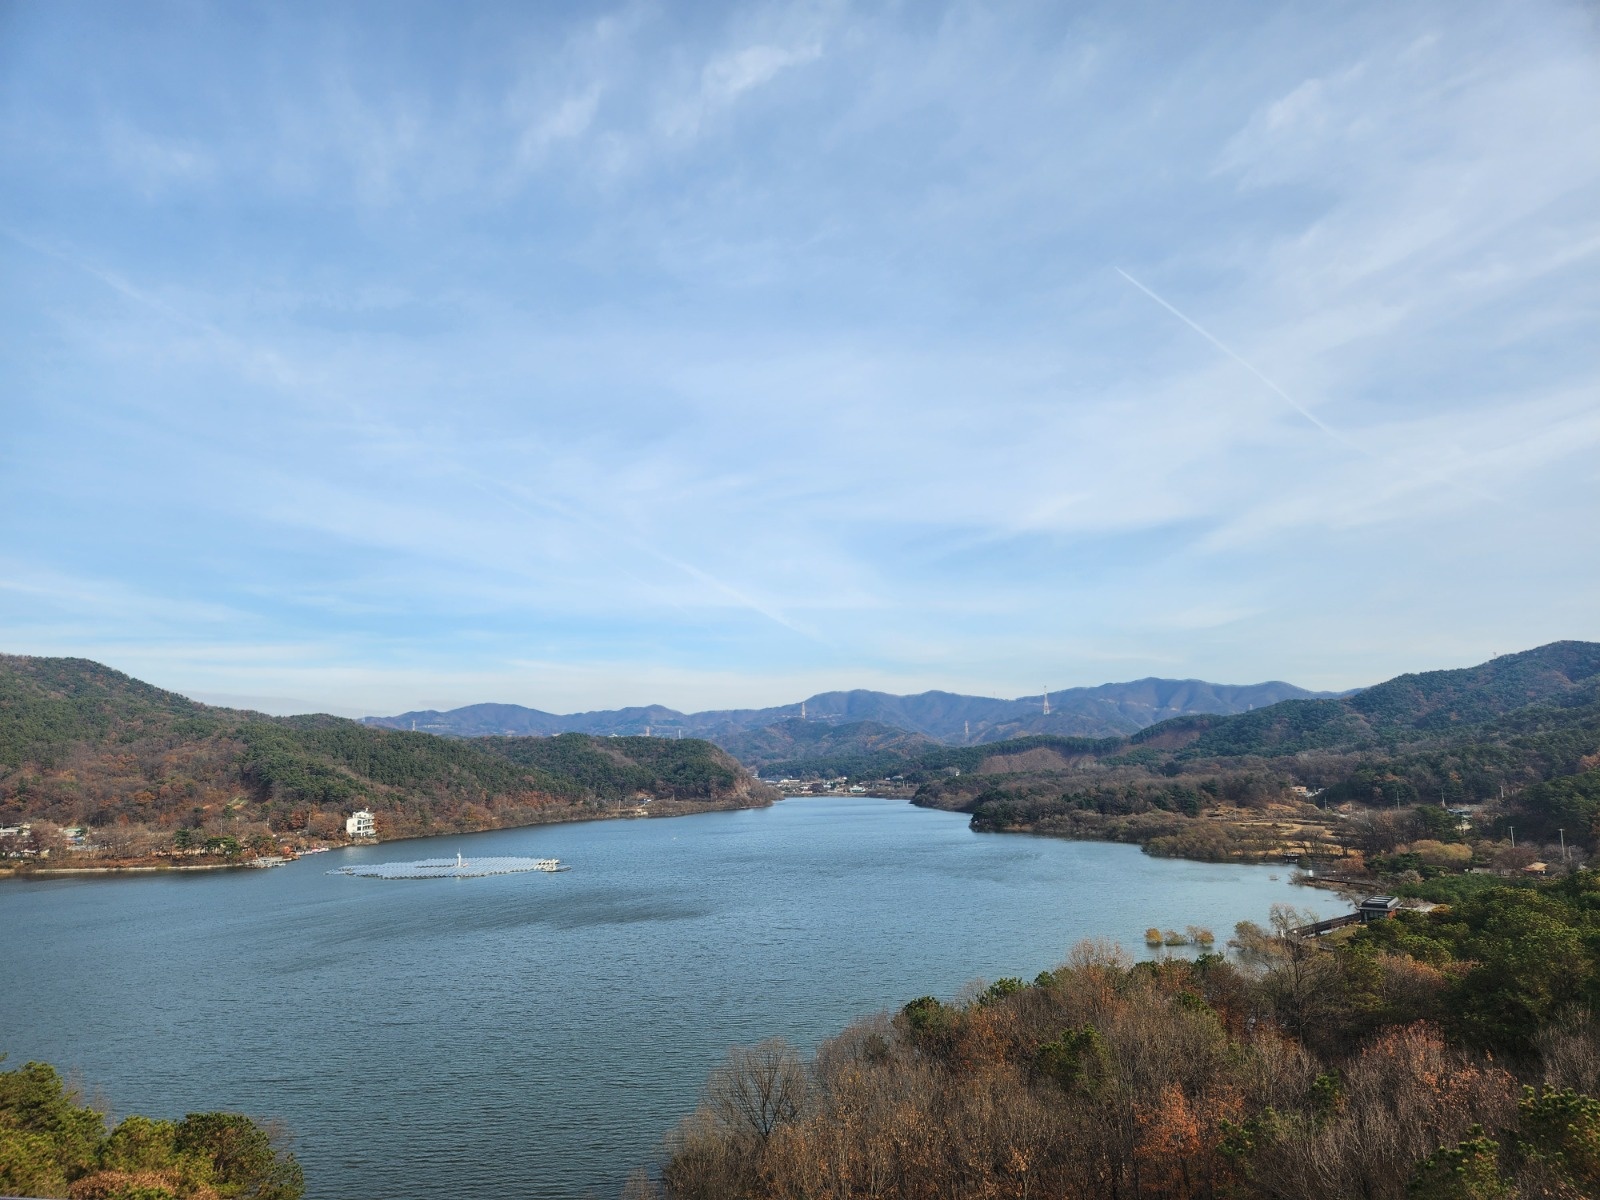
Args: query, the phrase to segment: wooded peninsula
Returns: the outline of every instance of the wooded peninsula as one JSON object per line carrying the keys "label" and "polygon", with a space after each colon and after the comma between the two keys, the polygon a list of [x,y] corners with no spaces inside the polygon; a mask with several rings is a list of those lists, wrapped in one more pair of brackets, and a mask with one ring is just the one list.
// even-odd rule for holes
{"label": "wooded peninsula", "polygon": [[[459,739],[377,728],[330,715],[280,717],[203,705],[87,660],[0,656],[0,824],[13,832],[0,840],[0,863],[25,869],[66,862],[221,863],[347,841],[346,818],[353,809],[372,811],[379,838],[389,839],[628,815],[664,815],[771,804],[777,796],[722,750],[704,741],[589,736]],[[67,830],[85,830],[82,847]]]}
{"label": "wooded peninsula", "polygon": [[879,727],[823,726],[761,743],[813,746],[807,757],[764,761],[764,776],[790,776],[801,789],[827,778],[872,789],[887,785],[921,805],[969,813],[977,830],[1137,843],[1151,853],[1208,860],[1337,859],[1339,872],[1361,873],[1364,859],[1397,870],[1470,869],[1517,871],[1539,862],[1575,865],[1595,850],[1600,807],[1600,643],[1560,642],[1469,668],[1405,675],[1343,698],[1286,701],[1235,716],[1191,715],[1163,721],[1128,737],[1082,738],[1035,736],[972,746],[946,746]]}

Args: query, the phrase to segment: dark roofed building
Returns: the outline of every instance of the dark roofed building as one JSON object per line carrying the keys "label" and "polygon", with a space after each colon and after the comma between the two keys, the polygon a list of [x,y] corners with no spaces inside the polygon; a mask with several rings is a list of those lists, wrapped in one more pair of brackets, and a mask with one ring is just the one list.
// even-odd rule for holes
{"label": "dark roofed building", "polygon": [[1392,896],[1374,896],[1361,901],[1357,911],[1362,923],[1392,917],[1399,906],[1399,898]]}

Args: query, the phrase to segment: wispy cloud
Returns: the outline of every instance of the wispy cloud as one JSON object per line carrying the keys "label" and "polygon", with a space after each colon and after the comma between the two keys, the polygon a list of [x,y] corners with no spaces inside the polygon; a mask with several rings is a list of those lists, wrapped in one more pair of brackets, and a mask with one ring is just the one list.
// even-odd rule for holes
{"label": "wispy cloud", "polygon": [[359,13],[297,11],[254,26],[224,5],[199,22],[156,13],[35,9],[1,71],[0,310],[0,547],[14,585],[0,590],[0,630],[15,647],[104,649],[166,684],[372,710],[490,697],[570,708],[635,699],[776,701],[801,686],[950,686],[1008,694],[1149,672],[1345,686],[1398,670],[1562,636],[1600,636],[1600,545],[1574,514],[1599,507],[1595,265],[1600,251],[1600,92],[1591,22],[1573,5],[1544,0],[1231,14],[948,5],[919,10],[783,5],[593,11],[409,8],[376,36]]}

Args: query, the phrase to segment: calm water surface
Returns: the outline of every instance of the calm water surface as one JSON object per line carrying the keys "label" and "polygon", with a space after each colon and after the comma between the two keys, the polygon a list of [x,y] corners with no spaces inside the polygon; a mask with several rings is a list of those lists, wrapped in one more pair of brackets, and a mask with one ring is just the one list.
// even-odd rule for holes
{"label": "calm water surface", "polygon": [[[965,817],[872,798],[791,799],[772,809],[661,820],[596,822],[397,843],[312,856],[275,870],[69,879],[0,884],[0,1048],[11,1061],[48,1060],[101,1088],[114,1111],[165,1115],[227,1107],[289,1124],[314,1197],[323,1200],[450,1196],[615,1197],[629,1169],[647,1162],[729,1045],[779,1034],[808,1047],[858,1016],[926,994],[951,995],[976,977],[1031,976],[1060,962],[1079,938],[1109,935],[1141,953],[1144,928],[1206,924],[1224,938],[1239,919],[1264,919],[1272,902],[1338,904],[1288,884],[1286,871],[1147,858],[1136,847],[971,833]],[[325,874],[340,863],[450,856],[559,855],[570,873],[394,882]]]}

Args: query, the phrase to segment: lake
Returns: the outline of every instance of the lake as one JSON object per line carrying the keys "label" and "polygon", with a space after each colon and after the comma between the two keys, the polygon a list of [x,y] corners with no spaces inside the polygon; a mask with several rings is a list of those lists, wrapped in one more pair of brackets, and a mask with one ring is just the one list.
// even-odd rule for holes
{"label": "lake", "polygon": [[[36,1058],[77,1074],[116,1112],[166,1116],[227,1107],[288,1124],[314,1199],[359,1200],[460,1196],[615,1198],[629,1169],[651,1161],[662,1137],[694,1104],[705,1075],[730,1046],[779,1034],[807,1048],[859,1016],[927,994],[950,997],[976,977],[1032,976],[1059,963],[1078,939],[1108,935],[1143,957],[1143,929],[1207,925],[1224,941],[1239,919],[1263,921],[1274,901],[1343,912],[1336,898],[1289,885],[1287,870],[1149,858],[1135,847],[970,832],[966,817],[876,798],[792,798],[770,809],[663,819],[592,822],[402,842],[321,854],[272,870],[57,879],[0,883],[0,1046],[11,1068]],[[566,873],[397,881],[328,875],[338,865],[452,856],[558,856],[573,867]]]}

